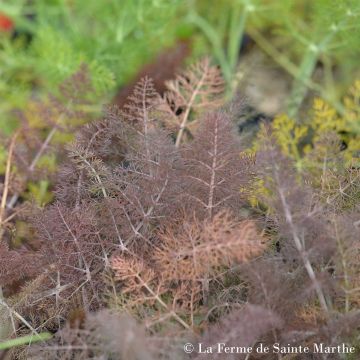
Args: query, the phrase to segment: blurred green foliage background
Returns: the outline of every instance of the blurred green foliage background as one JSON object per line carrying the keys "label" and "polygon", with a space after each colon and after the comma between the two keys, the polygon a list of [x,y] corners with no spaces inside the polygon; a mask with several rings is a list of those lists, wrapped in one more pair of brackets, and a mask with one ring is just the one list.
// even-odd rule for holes
{"label": "blurred green foliage background", "polygon": [[[180,37],[192,37],[194,58],[210,52],[220,65],[226,80],[230,83],[236,70],[241,42],[245,33],[254,34],[252,39],[265,49],[297,80],[290,100],[294,103],[291,112],[295,114],[307,85],[313,85],[310,80],[318,60],[322,60],[327,70],[326,77],[327,90],[323,91],[328,99],[337,102],[339,94],[338,87],[347,86],[356,68],[360,45],[359,2],[355,0],[339,0],[335,2],[330,0],[280,0],[104,0],[1,0],[0,12],[10,17],[14,23],[17,36],[3,31],[0,36],[0,109],[3,115],[0,121],[1,129],[13,128],[11,118],[5,115],[15,107],[22,107],[31,96],[51,90],[76,71],[82,63],[86,63],[90,70],[98,102],[129,81],[140,68],[163,49],[172,45]],[[339,67],[337,74],[341,73],[340,86],[334,86],[333,71],[334,66]]]}

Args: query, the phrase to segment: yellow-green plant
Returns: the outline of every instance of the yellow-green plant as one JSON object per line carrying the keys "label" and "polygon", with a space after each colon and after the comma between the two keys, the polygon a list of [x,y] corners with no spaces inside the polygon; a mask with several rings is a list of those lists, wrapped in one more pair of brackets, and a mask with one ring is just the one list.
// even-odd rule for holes
{"label": "yellow-green plant", "polygon": [[311,151],[312,145],[319,141],[325,133],[333,132],[338,134],[343,142],[344,147],[343,152],[345,160],[350,161],[359,161],[360,141],[359,133],[356,131],[360,120],[359,116],[360,108],[359,98],[360,94],[360,82],[356,81],[344,98],[342,104],[344,110],[343,114],[339,114],[334,108],[321,98],[314,99],[312,108],[303,124],[298,124],[295,120],[284,114],[277,116],[272,123],[272,127],[275,135],[284,153],[292,158],[297,162],[297,166],[301,169],[304,155]]}
{"label": "yellow-green plant", "polygon": [[[335,109],[321,98],[315,98],[306,118],[302,124],[285,114],[281,114],[274,118],[270,126],[271,131],[284,155],[292,160],[299,174],[310,173],[313,180],[320,187],[324,187],[325,181],[329,181],[327,187],[338,187],[340,177],[353,176],[349,173],[338,172],[339,165],[342,169],[344,164],[348,167],[360,168],[360,134],[357,130],[359,122],[360,106],[360,83],[357,79],[344,97],[342,103],[344,110],[342,116]],[[265,187],[263,181],[257,179],[254,184],[254,188],[250,200],[251,204],[255,206],[259,204],[258,199],[269,193]],[[263,126],[253,146],[252,152],[256,152],[259,148],[259,143],[267,136]],[[341,151],[339,156],[339,148]]]}

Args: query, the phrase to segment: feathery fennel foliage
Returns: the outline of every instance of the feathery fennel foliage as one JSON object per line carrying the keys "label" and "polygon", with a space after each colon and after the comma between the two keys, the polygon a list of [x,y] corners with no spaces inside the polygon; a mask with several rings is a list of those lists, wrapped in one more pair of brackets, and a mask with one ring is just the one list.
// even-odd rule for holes
{"label": "feathery fennel foliage", "polygon": [[[360,179],[353,152],[348,149],[342,150],[339,135],[343,135],[344,147],[358,135],[346,132],[346,126],[356,122],[359,104],[357,82],[344,99],[350,109],[341,116],[322,100],[316,100],[309,118],[313,120],[302,127],[285,116],[261,129],[256,156],[247,155],[232,122],[234,115],[241,110],[241,103],[219,109],[224,96],[223,85],[217,69],[206,60],[167,84],[168,92],[163,95],[157,94],[150,78],[141,79],[123,109],[108,109],[103,119],[83,127],[71,147],[59,174],[53,203],[41,208],[31,208],[30,220],[35,239],[28,241],[28,247],[14,248],[8,218],[15,215],[4,206],[16,190],[10,182],[14,165],[37,152],[34,148],[19,153],[14,136],[9,147],[0,218],[4,236],[0,245],[0,284],[4,290],[1,315],[8,320],[4,341],[17,337],[20,346],[24,335],[48,331],[56,334],[44,343],[8,349],[13,358],[60,359],[78,359],[102,357],[149,359],[154,348],[158,359],[174,359],[167,346],[181,347],[187,338],[208,344],[236,339],[245,347],[262,340],[270,345],[277,341],[303,346],[320,340],[331,345],[356,343],[360,321],[358,309],[360,303],[358,249]],[[85,73],[76,75],[62,90],[88,88]],[[262,202],[258,209],[249,209],[247,199],[254,189],[254,181],[262,186],[255,194]],[[79,90],[72,99],[72,104],[84,104]],[[78,112],[60,107],[73,121]],[[57,133],[67,122],[67,117],[55,125]],[[201,111],[207,103],[213,107],[212,112]],[[45,115],[52,109],[38,105]],[[59,110],[53,96],[54,112]],[[203,359],[202,354],[195,354],[195,359]],[[344,160],[352,155],[352,162]],[[145,343],[149,353],[143,351]],[[22,135],[24,142],[29,134]]]}

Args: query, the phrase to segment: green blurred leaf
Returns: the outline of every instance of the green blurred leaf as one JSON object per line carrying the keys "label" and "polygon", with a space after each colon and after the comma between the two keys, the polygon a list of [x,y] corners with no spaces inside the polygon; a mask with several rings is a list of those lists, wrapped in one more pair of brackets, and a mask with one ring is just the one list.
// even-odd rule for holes
{"label": "green blurred leaf", "polygon": [[35,342],[44,341],[48,340],[52,338],[51,334],[47,332],[42,332],[44,333],[40,333],[37,335],[30,335],[8,340],[0,343],[0,350],[4,350],[12,348],[17,346],[28,345]]}

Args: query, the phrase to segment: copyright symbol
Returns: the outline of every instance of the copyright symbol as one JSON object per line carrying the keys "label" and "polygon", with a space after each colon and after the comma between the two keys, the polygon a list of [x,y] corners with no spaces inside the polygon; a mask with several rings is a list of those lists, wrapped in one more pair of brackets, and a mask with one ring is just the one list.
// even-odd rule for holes
{"label": "copyright symbol", "polygon": [[188,354],[191,354],[194,350],[194,346],[190,343],[186,343],[184,346],[184,352]]}

